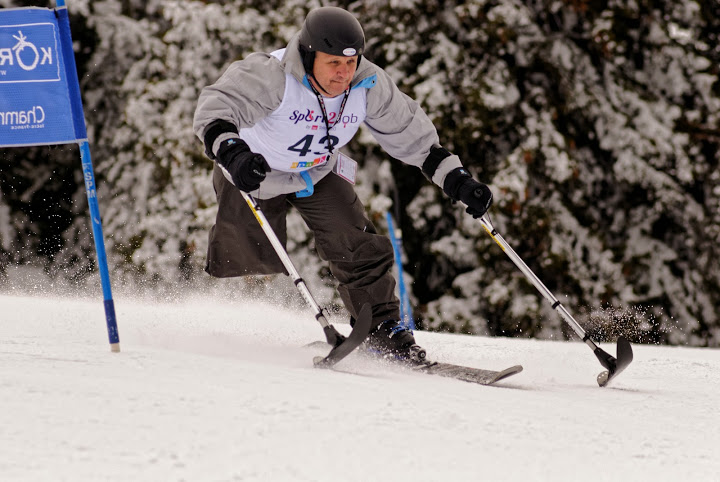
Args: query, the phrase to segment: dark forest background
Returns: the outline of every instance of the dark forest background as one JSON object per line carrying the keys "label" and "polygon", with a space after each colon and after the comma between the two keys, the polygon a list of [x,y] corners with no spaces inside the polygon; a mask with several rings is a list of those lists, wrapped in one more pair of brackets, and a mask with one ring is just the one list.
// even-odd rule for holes
{"label": "dark forest background", "polygon": [[[360,2],[272,1],[72,0],[68,2],[113,284],[162,293],[182,293],[214,286],[229,294],[272,297],[294,288],[274,278],[215,281],[203,273],[207,234],[216,212],[210,177],[211,166],[190,127],[199,89],[215,81],[230,63],[252,52],[282,49],[312,7],[333,4],[354,11],[366,30],[367,57],[387,69],[403,91],[420,101],[435,123],[444,146],[458,154],[473,173],[492,187],[496,201],[490,214],[499,232],[597,340],[612,339],[621,333],[638,342],[720,346],[720,170],[720,80],[720,4],[715,0],[662,1],[646,0],[588,1],[584,0],[364,1]],[[564,338],[569,330],[478,224],[425,179],[417,169],[389,159],[364,131],[346,151],[363,166],[358,191],[381,230],[385,228],[384,213],[392,211],[404,235],[404,268],[419,324],[428,329],[495,335]],[[80,287],[98,283],[78,151],[76,146],[0,149],[0,281],[7,290],[16,267],[40,266],[47,277]],[[339,307],[331,276],[313,251],[312,238],[294,212],[289,221],[291,255],[324,305]],[[54,3],[0,0],[0,7],[50,6]]]}

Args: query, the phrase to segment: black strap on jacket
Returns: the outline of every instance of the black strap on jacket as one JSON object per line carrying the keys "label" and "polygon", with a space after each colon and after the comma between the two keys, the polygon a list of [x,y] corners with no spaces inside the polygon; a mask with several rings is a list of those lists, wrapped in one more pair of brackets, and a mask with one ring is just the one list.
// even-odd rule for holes
{"label": "black strap on jacket", "polygon": [[[308,82],[313,92],[316,96],[322,113],[327,133],[326,140],[327,138],[327,148],[331,155],[334,151],[330,131],[335,125],[339,123],[350,93],[350,88],[346,87],[344,94],[335,122],[331,125],[329,119],[327,111],[323,97],[314,86],[312,82]],[[322,87],[318,81],[318,85],[322,90],[326,92]]]}
{"label": "black strap on jacket", "polygon": [[448,150],[440,146],[434,146],[430,148],[430,152],[422,166],[422,171],[431,181],[440,163],[446,158],[452,155]]}
{"label": "black strap on jacket", "polygon": [[205,153],[211,160],[215,160],[216,157],[212,150],[215,140],[221,135],[227,133],[233,133],[238,134],[238,128],[233,124],[224,120],[218,119],[209,124],[204,136]]}

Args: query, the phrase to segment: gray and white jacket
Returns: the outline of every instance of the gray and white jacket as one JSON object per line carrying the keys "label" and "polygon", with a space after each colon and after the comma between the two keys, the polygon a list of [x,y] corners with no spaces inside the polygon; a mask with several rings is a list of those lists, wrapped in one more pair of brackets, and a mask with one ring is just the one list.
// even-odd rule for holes
{"label": "gray and white jacket", "polygon": [[[298,48],[298,34],[280,54],[253,53],[243,60],[233,62],[216,83],[202,89],[195,112],[193,128],[196,134],[205,144],[207,154],[214,159],[221,142],[232,137],[243,137],[244,129],[251,129],[281,106],[286,90],[286,82],[296,81],[310,90]],[[421,168],[442,189],[446,174],[462,165],[458,157],[445,152],[440,158],[430,155],[432,147],[440,145],[436,128],[417,102],[401,92],[385,71],[363,57],[351,83],[351,90],[360,87],[367,89],[364,123],[381,147],[391,156],[411,165]],[[273,169],[253,195],[261,200],[306,189],[309,182],[316,183],[334,169],[338,149],[327,162],[307,170],[304,174]],[[268,156],[261,146],[252,146],[254,152]],[[231,129],[213,129],[219,122]]]}

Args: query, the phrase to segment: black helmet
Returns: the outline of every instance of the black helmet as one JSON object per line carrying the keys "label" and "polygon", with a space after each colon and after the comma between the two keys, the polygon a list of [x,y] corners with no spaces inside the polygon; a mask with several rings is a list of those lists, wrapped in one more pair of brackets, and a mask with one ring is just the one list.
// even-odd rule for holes
{"label": "black helmet", "polygon": [[311,73],[316,51],[320,51],[331,55],[344,56],[358,56],[358,64],[365,48],[365,40],[363,30],[359,22],[349,11],[336,7],[322,7],[311,10],[308,14],[301,29],[299,39],[299,48],[306,72]]}

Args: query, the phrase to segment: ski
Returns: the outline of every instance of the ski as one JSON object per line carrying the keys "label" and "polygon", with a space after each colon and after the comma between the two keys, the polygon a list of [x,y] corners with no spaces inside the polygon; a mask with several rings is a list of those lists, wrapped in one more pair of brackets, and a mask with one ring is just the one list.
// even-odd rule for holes
{"label": "ski", "polygon": [[[484,385],[491,385],[523,371],[523,367],[519,364],[500,370],[491,370],[471,367],[449,363],[424,360],[419,361],[413,360],[399,360],[379,357],[371,352],[363,352],[362,354],[380,362],[386,362],[391,365],[406,368],[414,372],[456,379],[462,381]],[[315,356],[314,360],[315,366],[329,368],[355,349],[354,343],[347,353],[343,354],[340,358]],[[328,346],[326,342],[317,341],[305,345],[306,348],[320,348]],[[324,360],[331,358],[330,363]],[[354,331],[357,330],[357,323]]]}
{"label": "ski", "polygon": [[372,312],[369,304],[364,304],[359,313],[355,324],[352,331],[349,336],[340,341],[340,343],[334,346],[327,356],[323,357],[319,356],[314,357],[313,361],[315,367],[322,368],[330,368],[347,356],[365,340],[369,334],[372,322]]}
{"label": "ski", "polygon": [[491,385],[501,380],[522,372],[523,368],[520,364],[499,371],[476,368],[448,363],[440,362],[424,362],[419,365],[408,365],[412,370],[431,375],[435,375],[483,385]]}

